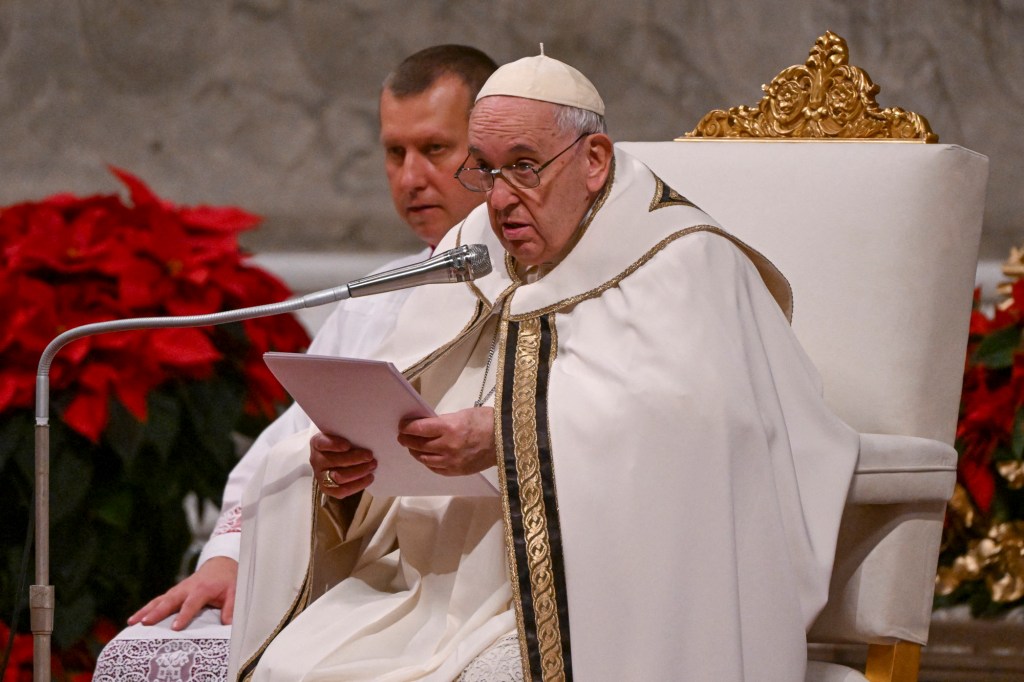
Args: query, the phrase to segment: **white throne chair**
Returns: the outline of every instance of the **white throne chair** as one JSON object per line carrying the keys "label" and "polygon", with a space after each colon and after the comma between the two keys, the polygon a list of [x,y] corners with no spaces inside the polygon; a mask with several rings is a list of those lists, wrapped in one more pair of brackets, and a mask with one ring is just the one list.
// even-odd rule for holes
{"label": "white throne chair", "polygon": [[809,643],[868,644],[865,672],[826,662],[810,661],[806,680],[820,682],[861,680],[911,682],[918,678],[920,647],[927,643],[935,576],[945,505],[954,488],[957,456],[953,448],[987,177],[987,157],[953,145],[940,145],[923,117],[897,109],[880,110],[873,98],[878,89],[863,71],[849,64],[845,40],[829,33],[818,39],[806,64],[785,69],[767,87],[758,107],[709,112],[691,134],[672,142],[622,143],[622,147],[649,165],[664,181],[770,259],[790,279],[794,292],[793,329],[822,374],[826,399],[839,416],[861,433],[860,459],[844,513],[828,603],[808,634]]}
{"label": "white throne chair", "polygon": [[[810,661],[806,682],[916,681],[921,646],[927,643],[935,572],[945,505],[953,490],[957,457],[953,447],[987,176],[987,158],[958,146],[939,144],[922,117],[896,109],[880,110],[874,100],[876,88],[864,72],[848,64],[845,40],[828,33],[817,41],[806,64],[787,68],[771,82],[759,107],[710,112],[691,135],[672,142],[627,142],[620,145],[650,166],[663,180],[775,263],[790,280],[795,294],[794,330],[822,374],[827,402],[861,435],[860,458],[844,515],[828,604],[808,633],[809,643],[868,644],[865,672],[826,662]],[[207,611],[197,629],[165,639],[143,639],[126,632],[101,657],[96,680],[153,679],[223,679],[229,628],[219,625],[217,611]]]}

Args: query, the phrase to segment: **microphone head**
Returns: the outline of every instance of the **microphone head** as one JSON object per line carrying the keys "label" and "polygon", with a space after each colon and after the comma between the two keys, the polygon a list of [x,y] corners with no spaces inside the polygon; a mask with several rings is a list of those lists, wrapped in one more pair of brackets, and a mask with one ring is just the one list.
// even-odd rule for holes
{"label": "microphone head", "polygon": [[487,275],[493,270],[487,247],[482,244],[471,244],[462,246],[452,250],[453,261],[451,271],[457,282],[470,281]]}

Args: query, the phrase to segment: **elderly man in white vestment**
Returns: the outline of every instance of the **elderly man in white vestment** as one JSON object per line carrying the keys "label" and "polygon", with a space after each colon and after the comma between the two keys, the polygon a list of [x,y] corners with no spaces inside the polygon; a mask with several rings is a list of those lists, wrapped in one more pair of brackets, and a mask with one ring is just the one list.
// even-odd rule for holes
{"label": "elderly man in white vestment", "polygon": [[231,674],[254,680],[592,680],[803,681],[806,630],[826,599],[840,517],[857,455],[858,437],[823,405],[818,377],[790,331],[790,291],[782,275],[753,248],[739,241],[633,157],[614,149],[604,127],[604,105],[594,86],[574,68],[542,55],[504,65],[482,87],[470,118],[469,152],[457,178],[487,200],[439,244],[482,243],[496,256],[494,272],[469,284],[424,287],[411,294],[377,357],[394,362],[439,415],[401,424],[397,438],[424,466],[447,477],[483,473],[499,490],[495,497],[407,497],[379,499],[366,492],[377,464],[372,453],[338,434],[306,433],[280,445],[245,498],[238,615],[232,641]]}

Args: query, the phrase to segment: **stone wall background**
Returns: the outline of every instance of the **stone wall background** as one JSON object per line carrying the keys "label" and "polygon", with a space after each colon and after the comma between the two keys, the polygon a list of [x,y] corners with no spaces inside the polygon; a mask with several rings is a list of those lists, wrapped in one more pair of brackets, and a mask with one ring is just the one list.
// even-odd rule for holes
{"label": "stone wall background", "polygon": [[82,193],[114,191],[117,185],[104,166],[112,163],[138,174],[166,198],[185,203],[237,204],[266,216],[264,228],[245,237],[248,248],[262,252],[305,250],[356,253],[409,250],[417,246],[392,212],[377,146],[376,99],[381,78],[405,55],[431,44],[460,41],[486,50],[500,63],[536,53],[541,40],[548,54],[572,63],[590,76],[606,99],[613,137],[634,140],[668,139],[690,129],[707,110],[757,102],[761,86],[787,65],[802,63],[815,39],[828,28],[848,39],[853,63],[865,69],[882,88],[878,103],[925,114],[943,142],[962,144],[992,158],[983,257],[1001,259],[1024,236],[1019,159],[1024,155],[1024,139],[1017,131],[1024,106],[1024,0],[757,0],[633,0],[629,2],[469,0],[0,0],[0,205],[65,190]]}

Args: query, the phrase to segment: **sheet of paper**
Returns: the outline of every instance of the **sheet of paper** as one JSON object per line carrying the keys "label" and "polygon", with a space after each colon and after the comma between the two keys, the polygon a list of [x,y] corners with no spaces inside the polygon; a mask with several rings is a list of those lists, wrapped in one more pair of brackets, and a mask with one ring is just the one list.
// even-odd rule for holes
{"label": "sheet of paper", "polygon": [[434,416],[433,410],[391,363],[385,362],[292,353],[269,352],[264,354],[265,362],[275,376],[320,430],[325,433],[343,436],[355,444],[372,450],[378,462],[374,481],[367,490],[377,497],[454,495],[461,496],[492,496],[497,494],[496,488],[483,475],[457,476],[442,476],[434,473],[414,459],[396,440],[399,421],[408,418]]}

